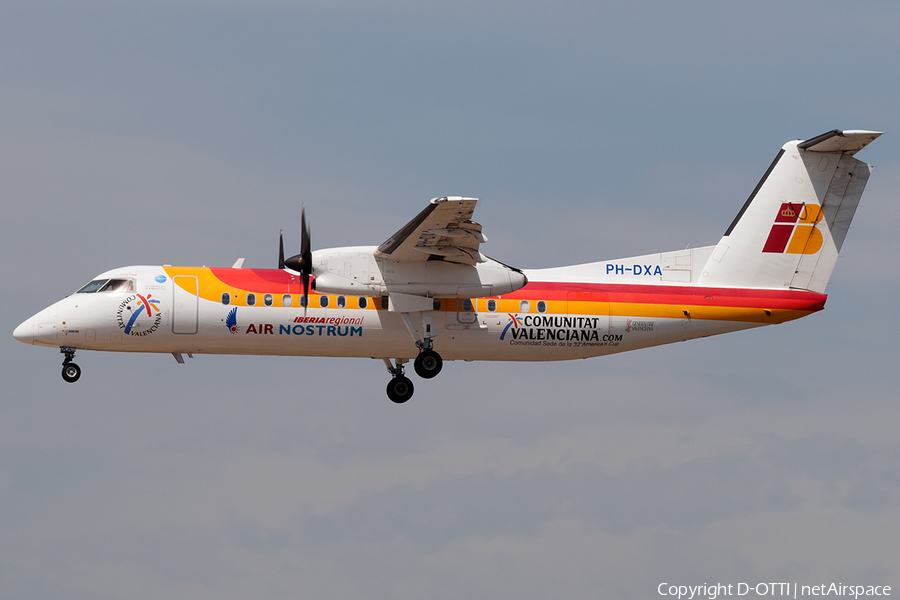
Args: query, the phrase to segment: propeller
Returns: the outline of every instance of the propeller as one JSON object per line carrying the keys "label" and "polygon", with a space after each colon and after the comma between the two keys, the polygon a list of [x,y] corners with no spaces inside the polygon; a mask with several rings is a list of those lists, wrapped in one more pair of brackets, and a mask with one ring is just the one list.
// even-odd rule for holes
{"label": "propeller", "polygon": [[[283,266],[300,273],[303,285],[304,295],[304,304],[308,306],[308,296],[310,277],[312,270],[312,258],[310,232],[305,219],[305,207],[301,209],[301,223],[302,233],[300,254],[291,257],[283,261]],[[282,246],[282,255],[283,257],[283,244]]]}
{"label": "propeller", "polygon": [[284,248],[283,239],[283,230],[280,230],[279,235],[279,251],[278,268],[282,270],[285,268]]}

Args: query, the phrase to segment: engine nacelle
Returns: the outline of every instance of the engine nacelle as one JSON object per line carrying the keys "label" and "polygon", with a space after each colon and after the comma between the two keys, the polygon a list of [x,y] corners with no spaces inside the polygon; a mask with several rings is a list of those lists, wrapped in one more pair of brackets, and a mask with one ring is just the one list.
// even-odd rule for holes
{"label": "engine nacelle", "polygon": [[524,286],[528,281],[521,272],[491,259],[471,266],[437,260],[425,261],[392,261],[374,257],[375,247],[350,247],[320,250],[313,253],[313,271],[316,291],[323,293],[364,296],[379,296],[396,293],[435,298],[478,298],[508,294]]}
{"label": "engine nacelle", "polygon": [[387,290],[383,284],[366,284],[354,279],[349,279],[338,274],[330,272],[325,272],[315,275],[314,286],[315,290],[320,293],[331,294],[359,296],[370,296],[374,297],[378,296],[387,295]]}

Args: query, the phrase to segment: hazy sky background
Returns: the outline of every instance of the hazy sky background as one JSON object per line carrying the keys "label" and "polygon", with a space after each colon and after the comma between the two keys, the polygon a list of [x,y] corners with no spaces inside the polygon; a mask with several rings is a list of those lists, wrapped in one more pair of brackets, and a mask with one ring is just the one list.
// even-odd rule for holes
{"label": "hazy sky background", "polygon": [[[0,2],[0,236],[2,305],[0,435],[0,597],[12,599],[481,598],[649,598],[660,583],[837,582],[900,587],[900,466],[897,321],[900,158],[900,5],[893,2],[616,3],[225,2],[181,0],[169,2]],[[84,375],[75,386],[62,382],[58,353],[13,340],[14,326],[107,269],[135,264],[276,265],[278,230],[284,227],[288,251],[300,246],[300,205],[306,204],[315,247],[381,243],[438,195],[476,195],[491,257],[522,267],[554,266],[715,244],[785,140],[815,136],[835,127],[888,132],[857,156],[876,166],[830,284],[827,310],[798,322],[605,358],[555,364],[449,363],[403,407],[387,401],[385,366],[376,360],[199,356],[180,366],[169,356],[78,352]]]}

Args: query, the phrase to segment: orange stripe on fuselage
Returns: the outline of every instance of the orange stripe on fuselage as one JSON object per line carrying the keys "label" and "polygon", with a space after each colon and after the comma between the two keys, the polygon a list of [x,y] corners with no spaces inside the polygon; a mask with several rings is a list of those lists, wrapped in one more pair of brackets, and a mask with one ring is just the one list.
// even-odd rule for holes
{"label": "orange stripe on fuselage", "polygon": [[634,284],[607,284],[530,282],[524,288],[503,297],[512,300],[553,298],[557,300],[567,299],[570,305],[574,295],[579,304],[592,300],[602,304],[609,303],[608,313],[612,316],[629,316],[667,318],[689,318],[765,323],[777,323],[799,318],[823,309],[827,295],[803,290],[782,290]]}

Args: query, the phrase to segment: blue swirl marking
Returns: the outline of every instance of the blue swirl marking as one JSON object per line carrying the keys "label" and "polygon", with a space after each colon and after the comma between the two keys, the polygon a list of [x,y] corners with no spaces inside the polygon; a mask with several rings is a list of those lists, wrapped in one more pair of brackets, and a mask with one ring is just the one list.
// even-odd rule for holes
{"label": "blue swirl marking", "polygon": [[138,308],[138,310],[133,310],[132,314],[124,331],[126,335],[130,335],[133,326],[137,318],[143,310],[142,308]]}
{"label": "blue swirl marking", "polygon": [[167,279],[165,275],[158,275],[155,277],[155,281],[159,283],[164,283],[166,280]]}
{"label": "blue swirl marking", "polygon": [[235,307],[227,314],[225,323],[228,328],[233,334],[238,332],[236,315],[237,307]]}

